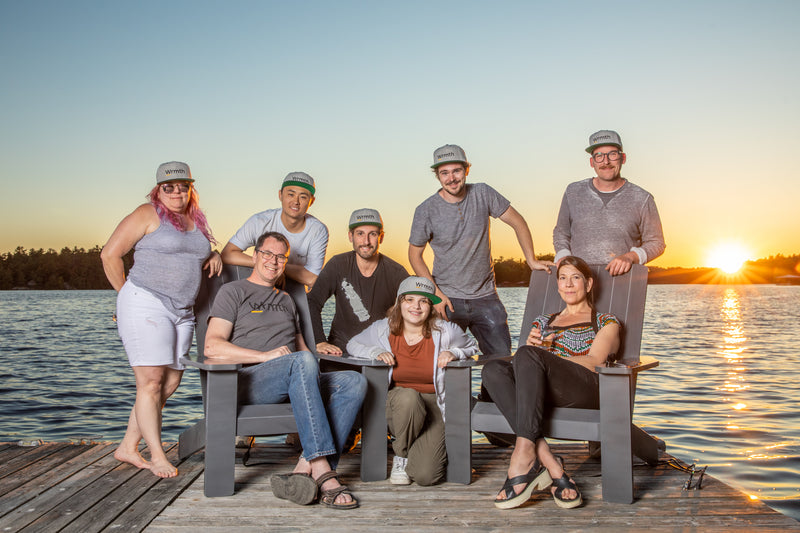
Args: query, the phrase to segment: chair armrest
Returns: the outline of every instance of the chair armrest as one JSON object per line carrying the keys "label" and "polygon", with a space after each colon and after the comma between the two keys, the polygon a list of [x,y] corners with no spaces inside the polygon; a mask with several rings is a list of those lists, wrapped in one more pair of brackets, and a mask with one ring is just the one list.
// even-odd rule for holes
{"label": "chair armrest", "polygon": [[445,368],[459,368],[472,367],[478,364],[476,360],[471,357],[461,360],[455,360],[451,361],[447,364]]}
{"label": "chair armrest", "polygon": [[594,368],[599,374],[614,375],[630,375],[659,366],[659,361],[653,357],[647,356],[643,356],[637,361],[626,361],[622,360],[612,364],[612,366],[598,366]]}
{"label": "chair armrest", "polygon": [[340,363],[355,367],[389,367],[389,365],[377,359],[374,360],[365,358],[356,358],[346,354],[340,356],[336,356],[317,353],[315,354],[319,359],[334,362]]}
{"label": "chair armrest", "polygon": [[243,365],[239,363],[225,363],[221,362],[217,363],[206,360],[201,361],[192,358],[187,355],[179,358],[181,363],[188,367],[193,367],[201,370],[213,372],[214,371],[228,371],[241,369]]}
{"label": "chair armrest", "polygon": [[475,360],[475,365],[483,365],[490,361],[495,360],[511,361],[513,359],[513,355],[507,354],[486,354],[480,353]]}

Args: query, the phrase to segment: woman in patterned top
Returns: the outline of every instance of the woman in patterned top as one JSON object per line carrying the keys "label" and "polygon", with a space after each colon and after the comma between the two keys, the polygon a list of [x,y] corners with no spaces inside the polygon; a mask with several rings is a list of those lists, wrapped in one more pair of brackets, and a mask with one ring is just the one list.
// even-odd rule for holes
{"label": "woman in patterned top", "polygon": [[560,261],[557,273],[559,294],[566,304],[566,308],[558,313],[536,317],[525,345],[519,349],[511,362],[495,360],[485,364],[482,374],[483,382],[492,398],[515,432],[516,438],[505,484],[495,499],[496,508],[507,509],[517,507],[529,499],[534,489],[543,489],[552,484],[551,490],[556,504],[563,508],[572,508],[581,504],[581,496],[574,482],[563,470],[563,461],[552,453],[542,433],[542,420],[545,407],[599,408],[599,379],[594,367],[604,364],[610,354],[614,354],[619,346],[620,324],[613,315],[595,312],[592,299],[593,275],[588,265],[578,257],[568,256]]}

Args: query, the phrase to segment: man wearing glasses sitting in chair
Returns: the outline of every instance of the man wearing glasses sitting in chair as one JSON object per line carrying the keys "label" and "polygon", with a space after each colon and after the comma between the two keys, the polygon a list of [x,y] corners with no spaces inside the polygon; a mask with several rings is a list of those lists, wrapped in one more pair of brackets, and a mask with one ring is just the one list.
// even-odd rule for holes
{"label": "man wearing glasses sitting in chair", "polygon": [[629,271],[632,264],[644,264],[660,256],[666,248],[660,218],[652,195],[621,176],[621,167],[627,161],[619,134],[611,130],[601,130],[591,135],[586,150],[590,155],[590,166],[595,170],[596,176],[572,183],[567,188],[564,194],[553,236],[556,264],[564,257],[571,255],[577,256],[590,264],[604,264],[611,275],[620,275]]}

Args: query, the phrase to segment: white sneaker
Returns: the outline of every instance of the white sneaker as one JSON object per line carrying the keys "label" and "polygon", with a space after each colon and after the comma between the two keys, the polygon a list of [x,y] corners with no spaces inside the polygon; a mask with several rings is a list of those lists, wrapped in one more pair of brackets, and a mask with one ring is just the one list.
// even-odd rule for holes
{"label": "white sneaker", "polygon": [[393,459],[392,471],[389,479],[391,484],[398,485],[407,485],[411,483],[411,479],[406,472],[406,468],[408,459],[403,457],[395,456]]}

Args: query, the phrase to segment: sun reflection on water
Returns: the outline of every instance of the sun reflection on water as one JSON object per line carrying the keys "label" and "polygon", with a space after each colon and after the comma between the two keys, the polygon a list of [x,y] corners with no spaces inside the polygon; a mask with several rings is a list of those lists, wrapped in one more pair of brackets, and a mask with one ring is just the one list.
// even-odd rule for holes
{"label": "sun reflection on water", "polygon": [[[746,367],[742,364],[747,348],[746,343],[748,339],[745,335],[741,311],[740,295],[736,287],[729,287],[724,291],[720,312],[723,321],[722,342],[718,354],[725,358],[728,365],[732,365],[727,370],[727,378],[720,390],[730,393],[748,390],[749,386],[745,381],[745,373]],[[734,410],[740,410],[748,406],[743,403],[739,402],[732,405]]]}

